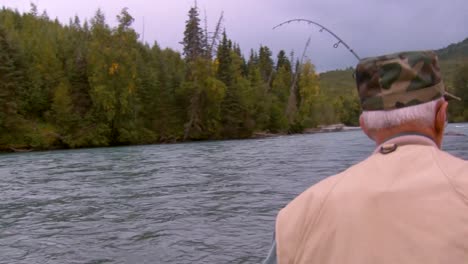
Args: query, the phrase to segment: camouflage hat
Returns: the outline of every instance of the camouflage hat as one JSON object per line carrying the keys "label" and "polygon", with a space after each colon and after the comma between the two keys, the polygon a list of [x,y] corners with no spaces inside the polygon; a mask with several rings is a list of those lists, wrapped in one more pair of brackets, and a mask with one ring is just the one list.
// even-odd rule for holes
{"label": "camouflage hat", "polygon": [[459,99],[445,91],[445,86],[442,80],[437,55],[432,51],[415,51],[411,52],[404,52],[364,59],[360,61],[356,68],[356,82],[363,111],[384,110],[391,110],[411,106],[428,102],[442,97]]}

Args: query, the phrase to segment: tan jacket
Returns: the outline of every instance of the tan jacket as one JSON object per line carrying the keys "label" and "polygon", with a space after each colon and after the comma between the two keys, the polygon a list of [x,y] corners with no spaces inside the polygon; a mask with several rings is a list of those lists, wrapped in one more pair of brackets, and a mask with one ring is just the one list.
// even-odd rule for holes
{"label": "tan jacket", "polygon": [[396,144],[397,149],[391,153],[383,154],[377,151],[364,161],[337,175],[328,178],[311,187],[295,199],[279,213],[276,225],[276,236],[277,256],[279,264],[294,263],[329,264],[402,263],[468,263],[468,163],[438,149],[432,141],[422,136],[401,136],[385,143]]}

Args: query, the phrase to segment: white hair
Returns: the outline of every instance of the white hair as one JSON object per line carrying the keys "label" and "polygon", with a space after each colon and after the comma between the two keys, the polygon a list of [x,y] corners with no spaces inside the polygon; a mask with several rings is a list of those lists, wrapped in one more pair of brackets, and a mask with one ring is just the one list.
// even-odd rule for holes
{"label": "white hair", "polygon": [[420,125],[428,127],[433,127],[436,114],[436,107],[439,102],[445,100],[442,98],[429,102],[417,105],[392,110],[384,111],[365,111],[360,115],[364,123],[368,129],[376,130],[388,128],[395,127],[410,121],[417,121]]}

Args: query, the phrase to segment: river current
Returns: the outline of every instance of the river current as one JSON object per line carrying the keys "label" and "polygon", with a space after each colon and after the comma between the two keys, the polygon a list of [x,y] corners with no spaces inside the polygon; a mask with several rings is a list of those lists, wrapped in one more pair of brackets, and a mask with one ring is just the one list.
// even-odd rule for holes
{"label": "river current", "polygon": [[[0,263],[50,264],[79,263],[260,263],[266,255],[271,245],[275,216],[288,202],[311,185],[328,176],[335,174],[364,159],[373,151],[375,145],[360,131],[288,136],[263,139],[220,141],[190,143],[56,151],[0,155]],[[445,137],[444,149],[461,158],[468,159],[468,137],[451,135]],[[468,124],[450,124],[447,131],[468,135]]]}

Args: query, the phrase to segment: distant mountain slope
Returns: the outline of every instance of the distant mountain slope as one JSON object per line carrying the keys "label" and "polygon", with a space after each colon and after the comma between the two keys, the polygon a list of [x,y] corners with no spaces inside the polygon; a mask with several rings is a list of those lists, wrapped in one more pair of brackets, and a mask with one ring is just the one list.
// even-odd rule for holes
{"label": "distant mountain slope", "polygon": [[356,88],[353,76],[354,70],[353,68],[349,68],[345,70],[335,70],[322,73],[319,75],[320,89],[324,94],[328,95],[343,94],[348,95],[352,94]]}
{"label": "distant mountain slope", "polygon": [[461,58],[467,58],[468,56],[468,38],[467,38],[461,42],[454,44],[452,44],[444,48],[437,50],[436,51],[436,52],[441,60],[457,60]]}
{"label": "distant mountain slope", "polygon": [[462,65],[468,61],[468,37],[464,41],[454,44],[452,44],[444,48],[440,49],[436,51],[440,59],[441,70],[443,75],[444,80],[449,89],[453,91],[453,82],[457,71]]}
{"label": "distant mountain slope", "polygon": [[[440,65],[444,80],[450,90],[454,89],[452,84],[457,70],[464,63],[468,61],[468,38],[467,38],[461,42],[453,44],[441,49],[437,50],[436,51],[440,59]],[[343,95],[350,95],[355,93],[355,82],[352,76],[354,69],[349,68],[344,70],[336,70],[325,72],[320,74],[320,90],[326,95],[334,96]]]}

